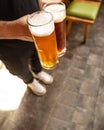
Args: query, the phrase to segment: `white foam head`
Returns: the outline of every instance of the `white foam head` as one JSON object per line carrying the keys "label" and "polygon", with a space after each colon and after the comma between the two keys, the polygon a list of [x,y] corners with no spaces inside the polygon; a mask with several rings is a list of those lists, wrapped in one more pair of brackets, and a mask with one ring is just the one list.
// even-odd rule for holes
{"label": "white foam head", "polygon": [[61,2],[59,3],[53,3],[45,4],[43,8],[45,11],[52,13],[55,24],[56,23],[60,22],[64,20],[66,16],[66,11],[65,4]]}
{"label": "white foam head", "polygon": [[54,30],[54,24],[52,15],[50,13],[43,11],[39,11],[33,14],[33,15],[28,18],[28,20],[29,28],[32,34],[38,36],[46,36],[51,34]]}

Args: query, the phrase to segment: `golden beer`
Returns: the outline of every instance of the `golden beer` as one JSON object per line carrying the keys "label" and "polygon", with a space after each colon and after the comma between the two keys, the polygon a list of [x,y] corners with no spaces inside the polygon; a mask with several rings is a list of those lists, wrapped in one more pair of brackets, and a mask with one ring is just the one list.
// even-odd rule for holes
{"label": "golden beer", "polygon": [[54,24],[52,17],[53,16],[49,13],[44,11],[39,11],[35,13],[32,16],[28,17],[28,22],[29,28],[32,34],[33,39],[38,53],[40,61],[41,64],[44,69],[50,70],[54,69],[56,65],[58,62],[57,47],[55,31]]}
{"label": "golden beer", "polygon": [[66,20],[65,22],[66,15],[66,11],[65,4],[62,2],[57,2],[59,3],[52,2],[54,3],[48,3],[43,6],[43,8],[44,10],[49,12],[52,13],[55,25],[55,29],[57,42],[58,54],[59,57],[63,56],[65,54],[66,50]]}

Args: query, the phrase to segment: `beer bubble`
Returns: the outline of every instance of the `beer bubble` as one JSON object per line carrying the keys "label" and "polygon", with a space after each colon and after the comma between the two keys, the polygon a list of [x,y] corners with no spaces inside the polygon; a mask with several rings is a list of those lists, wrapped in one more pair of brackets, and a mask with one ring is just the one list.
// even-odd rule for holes
{"label": "beer bubble", "polygon": [[29,21],[30,26],[29,27],[32,34],[36,36],[47,36],[51,34],[54,30],[54,23],[52,19],[52,15],[46,12],[41,12],[34,14]]}
{"label": "beer bubble", "polygon": [[64,20],[66,16],[65,10],[65,6],[62,5],[57,3],[58,4],[53,4],[55,3],[44,6],[44,10],[48,12],[52,13],[55,24],[56,23],[60,22]]}

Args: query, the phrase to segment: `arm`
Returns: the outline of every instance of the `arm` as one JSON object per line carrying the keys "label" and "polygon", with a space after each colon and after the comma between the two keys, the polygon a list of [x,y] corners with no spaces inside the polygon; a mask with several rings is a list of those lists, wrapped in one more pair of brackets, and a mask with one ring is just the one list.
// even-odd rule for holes
{"label": "arm", "polygon": [[38,0],[39,5],[40,9],[41,10],[42,10],[43,4],[42,0]]}
{"label": "arm", "polygon": [[65,0],[40,0],[43,2],[41,3],[45,3],[58,2],[63,2]]}
{"label": "arm", "polygon": [[33,41],[32,38],[31,34],[28,28],[26,20],[27,18],[27,16],[23,16],[25,17],[22,17],[16,20],[12,21],[0,21],[0,39],[16,39],[28,41]]}
{"label": "arm", "polygon": [[45,3],[58,2],[62,2],[66,0],[38,0],[39,6],[42,11],[43,4],[44,5]]}

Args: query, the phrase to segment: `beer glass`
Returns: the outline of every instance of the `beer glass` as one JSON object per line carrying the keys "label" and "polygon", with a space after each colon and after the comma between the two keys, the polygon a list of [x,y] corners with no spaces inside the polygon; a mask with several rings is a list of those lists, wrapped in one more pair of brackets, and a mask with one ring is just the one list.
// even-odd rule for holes
{"label": "beer glass", "polygon": [[38,11],[34,13],[33,14],[28,16],[27,18],[27,22],[31,33],[37,50],[39,56],[40,62],[42,66],[44,69],[51,70],[55,68],[55,67],[58,62],[57,46],[56,39],[54,23],[52,14],[48,12],[44,11]]}
{"label": "beer glass", "polygon": [[66,8],[64,3],[62,2],[56,2],[58,3],[52,2],[54,3],[48,3],[44,4],[43,9],[44,10],[48,12],[52,13],[55,25],[55,29],[57,42],[58,54],[59,57],[63,56],[65,54],[66,50],[66,23],[65,19],[66,17]]}

